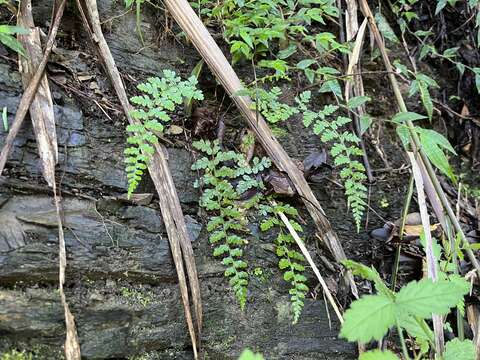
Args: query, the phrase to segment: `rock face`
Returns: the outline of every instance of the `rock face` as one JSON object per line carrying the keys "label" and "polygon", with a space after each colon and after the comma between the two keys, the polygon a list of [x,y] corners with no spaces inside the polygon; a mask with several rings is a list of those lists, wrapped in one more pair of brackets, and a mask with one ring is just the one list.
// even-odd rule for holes
{"label": "rock face", "polygon": [[[124,359],[139,356],[143,359],[192,359],[174,267],[158,204],[150,199],[140,205],[125,201],[126,179],[123,169],[124,123],[106,117],[97,105],[116,103],[106,78],[88,49],[88,41],[80,38],[84,32],[73,12],[66,12],[64,24],[65,30],[81,40],[74,46],[60,43],[49,66],[54,98],[60,154],[57,176],[63,191],[63,210],[67,251],[67,297],[76,319],[84,359]],[[263,352],[267,359],[354,359],[354,347],[337,338],[338,326],[334,319],[331,330],[323,301],[309,298],[299,324],[290,325],[288,289],[281,277],[268,239],[252,238],[247,251],[250,263],[265,270],[262,277],[252,276],[246,309],[241,312],[228,288],[221,264],[212,257],[206,231],[197,215],[198,192],[192,186],[196,174],[190,170],[192,159],[187,149],[170,147],[170,166],[184,210],[199,269],[205,314],[202,338],[205,359],[235,359],[245,346]],[[58,277],[58,243],[55,210],[50,192],[42,180],[32,127],[27,119],[8,161],[7,178],[0,185],[0,353],[12,348],[26,349],[39,359],[61,358],[65,331],[63,315],[56,286]],[[180,59],[195,54],[167,41],[158,42],[158,34],[147,16],[141,26],[150,47],[140,52],[133,13],[108,21],[107,39],[122,72],[134,76],[157,74],[161,69],[174,68],[179,72],[187,72]],[[0,58],[0,109],[6,105],[11,122],[21,95],[21,82],[14,63]],[[90,83],[77,82],[79,88],[97,89],[93,96],[97,103],[62,86],[62,77],[69,79],[73,74],[92,75]],[[102,0],[99,5],[103,19],[122,13],[121,2]],[[44,26],[50,14],[49,1],[37,1],[34,10],[37,25]],[[140,190],[153,193],[148,178]],[[0,130],[0,147],[4,141],[6,133]]]}

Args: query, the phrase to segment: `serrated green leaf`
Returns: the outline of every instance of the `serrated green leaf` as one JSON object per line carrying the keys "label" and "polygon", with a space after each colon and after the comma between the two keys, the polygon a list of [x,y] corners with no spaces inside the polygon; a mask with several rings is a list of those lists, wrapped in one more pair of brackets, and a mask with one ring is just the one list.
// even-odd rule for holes
{"label": "serrated green leaf", "polygon": [[299,69],[304,70],[308,68],[313,64],[317,62],[316,60],[310,59],[306,59],[302,60],[298,63],[297,63],[296,67]]}
{"label": "serrated green leaf", "polygon": [[404,286],[396,295],[395,303],[398,314],[409,314],[425,319],[430,318],[432,314],[444,315],[448,313],[450,309],[458,304],[469,291],[464,288],[462,288],[453,282],[445,280],[440,280],[434,283],[429,279],[423,279],[419,281],[413,281]]}
{"label": "serrated green leaf", "polygon": [[296,53],[297,49],[297,46],[294,44],[290,44],[288,47],[280,51],[279,51],[278,55],[277,55],[279,59],[285,59]]}
{"label": "serrated green leaf", "polygon": [[471,340],[465,340],[461,341],[456,338],[446,343],[444,355],[444,360],[476,360],[475,346]]}
{"label": "serrated green leaf", "polygon": [[351,98],[347,103],[347,107],[351,110],[352,110],[361,106],[367,102],[371,100],[372,99],[368,96],[358,96]]}
{"label": "serrated green leaf", "polygon": [[398,38],[393,30],[390,26],[388,22],[383,15],[379,12],[378,11],[375,15],[375,19],[378,25],[378,27],[383,36],[390,41],[394,43],[398,43],[399,42]]}
{"label": "serrated green leaf", "polygon": [[371,117],[367,114],[368,115],[364,115],[360,116],[359,122],[360,128],[360,135],[363,135],[370,127],[373,122],[373,118]]}
{"label": "serrated green leaf", "polygon": [[353,302],[350,307],[345,313],[344,318],[344,322],[341,328],[340,336],[351,342],[357,341],[363,343],[367,343],[372,340],[380,340],[387,333],[389,328],[395,324],[395,305],[393,301],[384,295],[367,295]]}
{"label": "serrated green leaf", "polygon": [[427,156],[434,166],[438,168],[442,172],[449,177],[452,181],[456,182],[456,178],[451,167],[450,166],[447,158],[442,149],[439,147],[438,138],[431,135],[431,134],[422,131],[420,134],[420,140],[422,148]]}
{"label": "serrated green leaf", "polygon": [[[403,316],[400,313],[399,318],[399,324],[402,328],[406,330],[408,334],[418,340],[427,341],[433,340],[433,331],[429,327],[425,320],[421,319],[416,319],[412,316],[409,315]],[[424,328],[418,323],[420,322],[424,324]]]}

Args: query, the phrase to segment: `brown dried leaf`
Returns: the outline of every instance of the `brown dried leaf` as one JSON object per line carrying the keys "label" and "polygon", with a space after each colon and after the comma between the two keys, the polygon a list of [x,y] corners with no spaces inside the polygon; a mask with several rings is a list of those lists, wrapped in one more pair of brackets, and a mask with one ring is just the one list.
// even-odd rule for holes
{"label": "brown dried leaf", "polygon": [[270,170],[270,172],[265,176],[264,181],[273,188],[273,191],[277,194],[291,196],[293,196],[296,192],[293,185],[288,177],[283,173],[274,170]]}

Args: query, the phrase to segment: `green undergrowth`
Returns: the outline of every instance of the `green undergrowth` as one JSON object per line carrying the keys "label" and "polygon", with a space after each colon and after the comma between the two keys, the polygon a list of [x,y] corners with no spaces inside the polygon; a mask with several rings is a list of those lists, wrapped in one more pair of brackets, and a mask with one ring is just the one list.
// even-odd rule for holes
{"label": "green undergrowth", "polygon": [[209,217],[207,228],[210,234],[209,241],[214,246],[213,256],[220,257],[225,268],[224,276],[229,279],[229,283],[241,308],[245,307],[248,297],[249,265],[245,257],[245,252],[252,237],[248,225],[252,216],[256,219],[261,216],[260,231],[276,233],[274,244],[279,259],[278,266],[284,274],[284,280],[290,284],[291,310],[294,324],[299,320],[308,288],[304,274],[305,268],[303,264],[305,260],[302,254],[295,250],[296,244],[278,217],[279,211],[285,214],[298,232],[302,232],[302,228],[296,220],[298,213],[296,209],[286,204],[272,204],[273,197],[264,195],[265,186],[261,174],[272,165],[268,158],[254,158],[248,163],[244,154],[222,149],[217,141],[201,140],[193,143],[194,148],[200,152],[201,156],[192,167],[193,170],[200,171],[203,175],[194,185],[202,189],[200,205],[207,213]]}

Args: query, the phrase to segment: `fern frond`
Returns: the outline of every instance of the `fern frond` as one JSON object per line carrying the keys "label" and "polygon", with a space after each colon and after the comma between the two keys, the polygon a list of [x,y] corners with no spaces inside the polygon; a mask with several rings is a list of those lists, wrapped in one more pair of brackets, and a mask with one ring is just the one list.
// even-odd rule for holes
{"label": "fern frond", "polygon": [[[199,140],[193,143],[194,148],[206,155],[198,160],[192,165],[192,170],[203,170],[202,183],[205,187],[200,198],[200,205],[208,211],[212,211],[216,213],[207,224],[207,229],[210,233],[209,242],[215,245],[213,252],[214,257],[222,257],[222,264],[226,267],[224,275],[229,278],[229,283],[242,310],[247,300],[248,275],[247,270],[248,265],[243,259],[243,249],[247,242],[242,235],[245,230],[242,224],[242,210],[238,201],[242,193],[252,188],[263,188],[263,183],[249,174],[256,174],[270,166],[270,161],[264,158],[260,159],[256,158],[253,162],[253,167],[247,163],[244,155],[231,151],[222,151],[218,141]],[[240,178],[236,186],[232,185],[232,180]],[[245,207],[254,205],[249,203]]]}
{"label": "fern frond", "polygon": [[145,83],[138,84],[137,89],[144,94],[132,97],[129,101],[138,106],[131,112],[131,116],[138,122],[125,127],[128,133],[127,143],[132,145],[125,150],[125,158],[128,187],[128,198],[135,191],[141,179],[150,158],[154,153],[154,149],[152,145],[158,143],[158,139],[157,134],[163,134],[165,128],[171,120],[168,112],[174,111],[176,106],[182,103],[184,97],[192,97],[199,100],[203,99],[203,95],[201,91],[196,88],[197,82],[191,78],[185,81],[176,76],[175,72],[168,70],[163,70],[163,78],[154,77],[148,78]]}

